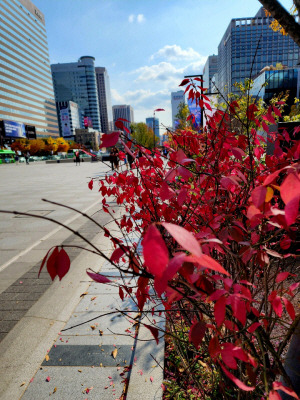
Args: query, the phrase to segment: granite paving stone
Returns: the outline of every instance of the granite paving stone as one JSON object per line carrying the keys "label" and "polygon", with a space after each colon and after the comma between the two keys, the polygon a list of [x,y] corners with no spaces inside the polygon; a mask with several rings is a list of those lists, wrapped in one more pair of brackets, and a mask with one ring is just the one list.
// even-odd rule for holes
{"label": "granite paving stone", "polygon": [[[22,400],[49,400],[49,398],[53,400],[83,400],[87,398],[90,400],[113,400],[121,397],[124,385],[122,382],[126,375],[120,377],[121,369],[119,372],[117,368],[101,367],[94,368],[88,367],[43,367],[35,376],[33,381],[28,388],[22,397]],[[46,380],[49,376],[49,381]],[[88,394],[86,389],[89,389]]]}
{"label": "granite paving stone", "polygon": [[[56,347],[53,346],[48,354],[48,358],[43,361],[42,366],[99,366],[101,363],[103,367],[110,367],[125,366],[129,365],[132,355],[132,346],[128,345],[119,345],[115,347],[108,345],[74,345],[64,344]],[[111,353],[117,349],[115,358]]]}

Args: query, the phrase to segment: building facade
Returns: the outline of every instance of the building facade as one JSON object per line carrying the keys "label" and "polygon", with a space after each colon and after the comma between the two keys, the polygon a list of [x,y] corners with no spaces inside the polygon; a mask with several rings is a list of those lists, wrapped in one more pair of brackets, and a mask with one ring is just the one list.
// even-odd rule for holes
{"label": "building facade", "polygon": [[101,141],[101,132],[95,130],[91,128],[88,128],[84,129],[75,129],[75,142],[85,146],[95,151],[98,151]]}
{"label": "building facade", "polygon": [[281,70],[269,70],[261,72],[255,79],[252,90],[250,91],[250,95],[259,97],[263,99],[266,104],[269,104],[269,101],[275,96],[288,91],[287,106],[288,107],[284,108],[283,114],[288,114],[292,105],[294,104],[294,99],[299,98],[300,84],[300,67],[298,68],[289,68]]}
{"label": "building facade", "polygon": [[65,102],[57,102],[56,104],[57,108],[57,112],[61,136],[68,138],[75,138],[75,129],[83,128],[83,113],[78,104],[71,101],[67,101]]}
{"label": "building facade", "polygon": [[70,63],[52,64],[51,68],[56,102],[61,102],[72,101],[78,104],[83,111],[85,117],[91,118],[94,129],[101,131],[101,126],[97,88],[95,68],[94,61],[95,61],[94,57],[88,56],[83,56],[76,62]]}
{"label": "building facade", "polygon": [[113,109],[113,113],[114,129],[119,129],[119,128],[115,126],[115,123],[118,118],[122,118],[127,120],[130,122],[123,122],[125,127],[126,126],[129,130],[130,128],[130,124],[134,122],[134,113],[133,108],[129,105],[115,105],[111,108]]}
{"label": "building facade", "polygon": [[4,120],[27,125],[34,127],[38,137],[59,137],[59,132],[50,66],[44,14],[29,0],[1,0],[0,5],[0,120]]}
{"label": "building facade", "polygon": [[208,88],[206,93],[210,94],[215,92],[215,88],[213,85],[212,79],[218,72],[218,56],[216,55],[213,55],[209,56],[204,66],[203,71],[203,84],[204,88]]}
{"label": "building facade", "polygon": [[172,128],[175,129],[176,129],[176,120],[177,122],[176,116],[178,113],[178,108],[181,103],[185,103],[185,98],[184,91],[182,90],[179,91],[171,93],[171,99],[172,117]]}
{"label": "building facade", "polygon": [[147,119],[146,117],[146,124],[148,127],[149,128],[153,130],[156,137],[159,138],[160,138],[160,133],[159,118],[148,117]]}
{"label": "building facade", "polygon": [[108,74],[106,68],[102,67],[96,67],[95,70],[96,74],[97,88],[99,107],[100,118],[101,120],[102,132],[106,133],[106,134],[113,130],[113,120],[111,100],[110,83]]}
{"label": "building facade", "polygon": [[243,82],[247,77],[253,79],[265,66],[279,63],[291,67],[297,64],[299,57],[299,48],[295,42],[288,36],[284,36],[278,32],[274,32],[269,26],[272,20],[272,17],[266,17],[262,7],[255,16],[250,18],[240,18],[232,19],[218,47],[218,81],[217,83],[219,91],[226,96],[230,92],[238,92],[234,85],[235,82]]}

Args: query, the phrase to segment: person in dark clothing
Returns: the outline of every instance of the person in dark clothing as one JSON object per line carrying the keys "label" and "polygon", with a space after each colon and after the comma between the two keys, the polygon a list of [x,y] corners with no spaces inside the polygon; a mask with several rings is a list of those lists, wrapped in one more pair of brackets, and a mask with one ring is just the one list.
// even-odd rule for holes
{"label": "person in dark clothing", "polygon": [[75,163],[76,167],[78,162],[79,166],[80,166],[80,155],[79,151],[76,151],[75,156],[75,162],[76,164]]}
{"label": "person in dark clothing", "polygon": [[134,160],[133,156],[129,153],[127,154],[127,158],[130,169],[132,169],[132,165]]}

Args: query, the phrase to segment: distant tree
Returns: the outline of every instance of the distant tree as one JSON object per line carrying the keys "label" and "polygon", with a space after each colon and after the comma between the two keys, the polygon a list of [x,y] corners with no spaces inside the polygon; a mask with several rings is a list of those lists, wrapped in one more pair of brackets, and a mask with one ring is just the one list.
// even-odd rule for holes
{"label": "distant tree", "polygon": [[183,102],[181,102],[178,107],[178,112],[175,117],[176,118],[178,122],[177,123],[176,129],[181,129],[190,128],[192,127],[191,122],[192,121],[187,121],[187,117],[190,115],[190,111],[189,110],[188,105]]}
{"label": "distant tree", "polygon": [[58,138],[57,141],[57,152],[67,152],[69,150],[70,146],[68,142],[63,138]]}
{"label": "distant tree", "polygon": [[57,140],[55,140],[51,137],[49,137],[48,139],[47,137],[45,149],[47,153],[51,154],[56,152],[57,150],[57,146],[58,148],[56,141]]}
{"label": "distant tree", "polygon": [[[138,144],[147,148],[153,148],[154,140],[154,134],[152,129],[148,127],[145,123],[141,122],[139,123],[133,123],[130,125],[131,131],[131,135],[132,137],[137,143]],[[157,145],[159,141],[159,138],[155,137],[155,145]]]}
{"label": "distant tree", "polygon": [[11,145],[11,149],[16,152],[18,151],[23,152],[27,150],[27,144],[29,141],[25,139],[16,139]]}
{"label": "distant tree", "polygon": [[[294,7],[290,13],[283,7],[279,1],[275,0],[259,0],[267,12],[277,21],[270,26],[276,31],[280,30],[284,34],[288,34],[300,47],[300,28],[299,24],[300,6],[300,0],[293,0]],[[298,23],[297,20],[297,16],[298,18]]]}

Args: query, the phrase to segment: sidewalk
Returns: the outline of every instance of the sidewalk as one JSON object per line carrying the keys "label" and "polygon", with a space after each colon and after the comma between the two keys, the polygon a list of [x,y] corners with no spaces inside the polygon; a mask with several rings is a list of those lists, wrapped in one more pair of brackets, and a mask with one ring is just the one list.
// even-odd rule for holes
{"label": "sidewalk", "polygon": [[[61,281],[55,280],[52,284],[45,269],[39,281],[36,279],[41,260],[41,251],[45,255],[50,243],[45,242],[43,248],[35,250],[39,256],[39,262],[19,279],[7,288],[0,296],[7,296],[17,290],[20,299],[20,293],[27,294],[26,290],[29,286],[36,291],[37,301],[32,298],[32,292],[21,304],[28,302],[19,319],[6,335],[0,344],[1,361],[0,366],[0,400],[10,399],[40,400],[51,398],[60,400],[93,399],[119,399],[122,393],[127,390],[127,399],[135,400],[143,396],[144,399],[161,399],[162,395],[161,383],[163,379],[164,343],[162,339],[157,347],[149,330],[141,326],[136,339],[135,333],[126,317],[115,314],[107,315],[78,326],[74,326],[114,310],[133,311],[128,317],[133,318],[137,315],[135,305],[128,297],[122,302],[119,297],[118,287],[105,285],[91,281],[85,271],[89,267],[102,273],[112,276],[111,280],[121,281],[118,271],[112,269],[110,265],[91,253],[71,249],[67,250],[72,260],[70,271]],[[89,223],[81,226],[80,232],[84,231],[95,244],[109,256],[112,250],[111,241]],[[62,239],[63,244],[79,244],[78,236],[72,235]],[[123,369],[126,365],[133,368],[123,374]],[[127,277],[122,284],[133,284]],[[124,378],[129,378],[129,384],[126,389]],[[28,258],[33,255],[29,253]]]}

